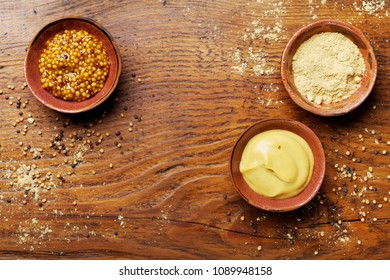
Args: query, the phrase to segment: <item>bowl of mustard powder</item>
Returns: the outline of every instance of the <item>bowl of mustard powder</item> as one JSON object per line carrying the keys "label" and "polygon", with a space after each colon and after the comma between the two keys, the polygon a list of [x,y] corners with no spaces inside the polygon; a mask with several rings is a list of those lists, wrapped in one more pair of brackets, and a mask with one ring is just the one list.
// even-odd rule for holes
{"label": "bowl of mustard powder", "polygon": [[343,22],[332,20],[322,20],[306,26],[297,31],[287,44],[283,53],[281,65],[282,82],[293,101],[302,108],[317,115],[326,116],[336,116],[348,113],[358,107],[369,95],[374,85],[377,73],[377,63],[373,49],[368,39],[358,28]]}

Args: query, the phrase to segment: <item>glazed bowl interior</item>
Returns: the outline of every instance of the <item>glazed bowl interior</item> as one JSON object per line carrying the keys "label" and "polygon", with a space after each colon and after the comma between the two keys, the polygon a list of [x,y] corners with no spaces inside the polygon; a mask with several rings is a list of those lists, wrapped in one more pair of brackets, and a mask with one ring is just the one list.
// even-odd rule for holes
{"label": "glazed bowl interior", "polygon": [[[284,212],[294,210],[306,204],[316,195],[322,184],[325,173],[325,157],[321,142],[311,129],[299,122],[286,119],[269,119],[258,122],[247,129],[240,137],[237,141],[232,151],[230,162],[230,174],[233,182],[237,190],[244,199],[250,204],[256,207],[267,211],[278,212]],[[249,140],[259,133],[273,129],[288,130],[302,137],[307,142],[313,153],[314,157],[314,168],[311,180],[303,191],[299,194],[293,197],[285,199],[274,199],[256,193],[246,182],[240,171],[240,164],[243,152]]]}
{"label": "glazed bowl interior", "polygon": [[[288,93],[295,103],[304,109],[318,115],[327,116],[335,116],[347,113],[359,106],[369,95],[374,85],[377,73],[377,62],[371,45],[368,40],[360,30],[353,26],[342,22],[331,20],[322,20],[304,27],[297,32],[287,44],[282,57],[281,69],[282,81]],[[341,33],[352,41],[359,49],[364,60],[366,70],[361,81],[361,85],[350,97],[339,102],[328,104],[318,104],[308,101],[298,90],[294,83],[293,62],[293,58],[297,50],[301,44],[316,34],[324,32],[334,32]]]}
{"label": "glazed bowl interior", "polygon": [[[37,99],[50,108],[65,113],[73,113],[84,112],[97,106],[107,99],[114,90],[119,81],[119,77],[121,72],[121,60],[118,47],[115,42],[107,31],[97,23],[87,18],[65,18],[50,23],[37,33],[31,42],[26,55],[25,64],[25,73],[26,81],[30,89]],[[90,34],[96,37],[103,45],[107,52],[110,62],[109,72],[102,90],[90,98],[80,102],[66,101],[56,97],[42,87],[40,73],[38,65],[38,61],[47,41],[56,34],[65,30],[85,30]]]}

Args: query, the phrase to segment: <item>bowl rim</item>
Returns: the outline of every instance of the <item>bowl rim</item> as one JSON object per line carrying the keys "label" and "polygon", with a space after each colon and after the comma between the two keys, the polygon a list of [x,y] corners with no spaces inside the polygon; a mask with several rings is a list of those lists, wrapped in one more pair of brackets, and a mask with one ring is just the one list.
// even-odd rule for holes
{"label": "bowl rim", "polygon": [[[324,19],[309,24],[302,27],[297,31],[294,34],[290,39],[284,48],[281,60],[281,72],[282,82],[288,94],[295,103],[302,108],[314,114],[327,117],[338,116],[348,113],[360,106],[368,97],[372,91],[377,77],[377,60],[372,46],[369,40],[360,29],[353,25],[342,21],[330,19]],[[287,75],[287,65],[288,51],[295,43],[299,36],[311,29],[322,26],[323,25],[331,25],[340,27],[360,38],[366,47],[372,59],[372,77],[368,82],[368,88],[355,102],[351,103],[344,107],[327,109],[318,107],[315,107],[303,100],[303,97],[290,87]]]}
{"label": "bowl rim", "polygon": [[[322,185],[325,175],[326,167],[325,154],[321,142],[317,136],[309,127],[302,123],[291,119],[273,118],[262,120],[251,125],[239,136],[232,149],[230,155],[229,167],[230,177],[236,189],[243,199],[253,206],[257,208],[271,212],[285,212],[295,210],[303,206],[309,202],[315,197]],[[237,165],[241,161],[242,151],[237,157],[237,147],[243,143],[243,149],[253,136],[271,129],[263,129],[262,126],[265,127],[272,125],[278,127],[274,129],[282,129],[291,131],[294,133],[299,134],[309,145],[314,155],[314,167],[312,177],[305,189],[300,193],[294,197],[283,199],[277,199],[269,198],[254,192],[245,181],[240,172],[234,172],[235,157],[239,159],[236,163]],[[256,130],[260,130],[245,142],[242,142],[245,136]],[[311,139],[310,142],[306,139]],[[279,126],[284,128],[278,128]]]}
{"label": "bowl rim", "polygon": [[[112,93],[118,84],[119,80],[122,70],[122,64],[120,52],[118,45],[111,34],[99,23],[91,18],[79,16],[66,16],[47,23],[41,28],[37,31],[31,40],[27,48],[27,53],[25,57],[24,64],[24,73],[27,85],[34,96],[44,105],[49,108],[62,113],[67,113],[71,114],[76,113],[81,113],[87,111],[96,107],[103,103]],[[61,106],[57,106],[47,102],[46,99],[37,94],[30,84],[28,74],[28,61],[30,54],[32,48],[37,41],[44,32],[50,27],[58,24],[65,21],[79,21],[84,22],[93,26],[99,30],[109,41],[115,54],[115,59],[117,66],[115,70],[115,76],[112,83],[108,89],[107,87],[107,93],[103,95],[90,105],[84,107],[79,105],[77,108],[70,109],[62,108]],[[95,98],[98,93],[92,97],[90,98]],[[83,100],[77,103],[82,104]],[[67,102],[73,102],[71,101],[64,101]],[[84,100],[86,101],[90,99]]]}

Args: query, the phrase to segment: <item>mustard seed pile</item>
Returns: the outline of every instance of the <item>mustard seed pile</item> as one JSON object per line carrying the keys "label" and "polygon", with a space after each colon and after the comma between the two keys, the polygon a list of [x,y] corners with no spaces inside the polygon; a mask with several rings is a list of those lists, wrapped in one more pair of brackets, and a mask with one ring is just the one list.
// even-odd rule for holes
{"label": "mustard seed pile", "polygon": [[102,43],[96,38],[84,30],[65,30],[64,32],[56,34],[53,38],[46,42],[45,47],[39,59],[39,67],[42,86],[56,97],[70,101],[83,101],[97,94],[103,87],[109,71],[110,63],[107,53]]}

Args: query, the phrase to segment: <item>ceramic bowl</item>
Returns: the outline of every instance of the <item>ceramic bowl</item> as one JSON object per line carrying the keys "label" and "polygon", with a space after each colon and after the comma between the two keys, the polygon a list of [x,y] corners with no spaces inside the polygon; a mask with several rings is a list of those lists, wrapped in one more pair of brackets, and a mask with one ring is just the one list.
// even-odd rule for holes
{"label": "ceramic bowl", "polygon": [[[283,53],[281,65],[281,71],[282,81],[289,95],[295,103],[304,109],[315,114],[323,116],[338,116],[349,112],[358,107],[368,96],[372,90],[376,79],[377,71],[377,63],[373,49],[369,41],[359,29],[351,25],[342,22],[331,20],[322,20],[308,25],[297,31],[287,44]],[[363,57],[365,63],[366,69],[365,73],[362,79],[361,85],[350,97],[339,102],[328,104],[323,104],[319,105],[309,101],[298,91],[294,83],[292,64],[293,58],[300,45],[314,35],[323,32],[337,32],[342,34],[354,42],[359,49]]]}
{"label": "ceramic bowl", "polygon": [[[90,19],[79,17],[72,17],[57,20],[46,25],[34,36],[28,48],[24,68],[25,76],[27,84],[34,96],[42,103],[48,107],[57,111],[65,113],[77,113],[89,110],[97,106],[106,100],[113,92],[119,81],[122,65],[119,49],[112,37],[101,25]],[[55,97],[49,92],[42,87],[40,80],[40,74],[38,66],[38,60],[44,48],[46,42],[56,34],[65,30],[72,30],[85,30],[102,42],[108,54],[110,61],[110,67],[108,75],[102,90],[92,97],[81,102],[67,101]]]}
{"label": "ceramic bowl", "polygon": [[[230,172],[232,180],[239,194],[250,204],[256,207],[267,211],[276,212],[284,212],[294,210],[306,204],[316,195],[322,184],[325,174],[325,155],[320,141],[313,131],[303,124],[299,122],[287,119],[268,119],[259,122],[249,127],[238,139],[232,151],[230,162]],[[273,129],[288,130],[302,137],[307,142],[313,153],[314,157],[314,167],[311,180],[303,191],[294,197],[283,199],[274,199],[259,194],[252,190],[243,177],[239,168],[243,151],[248,142],[256,135],[262,132]]]}

